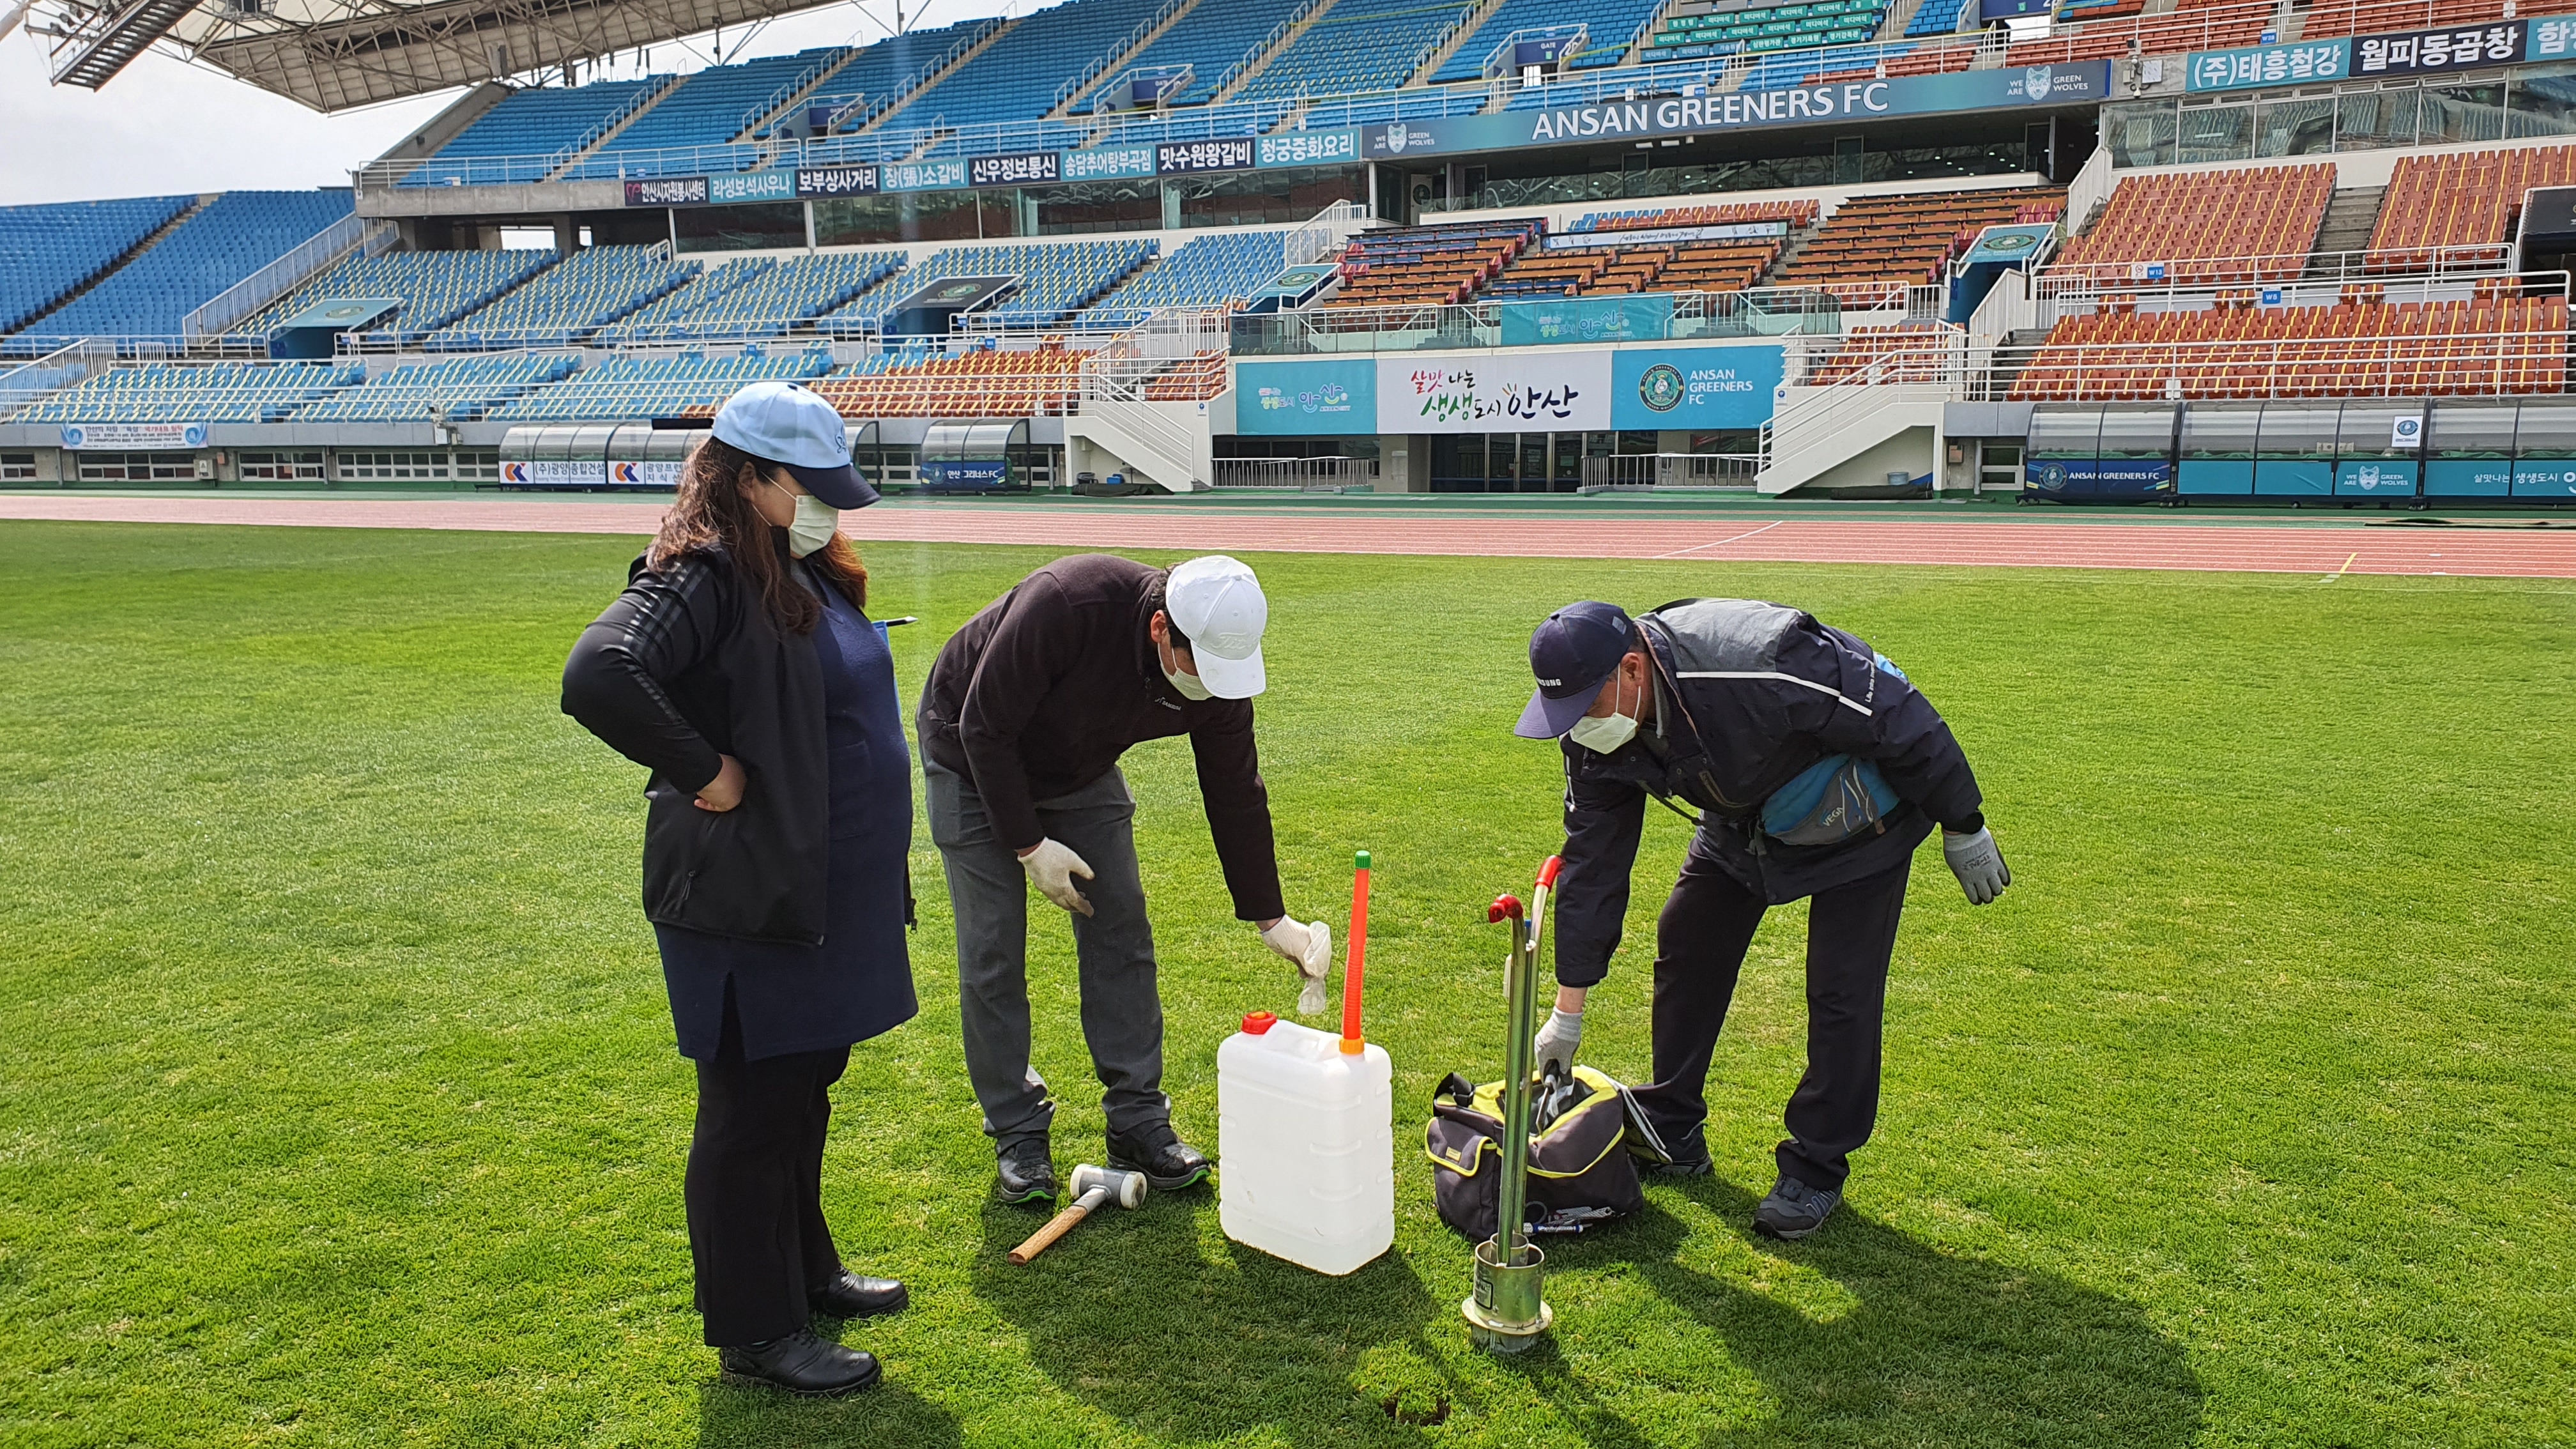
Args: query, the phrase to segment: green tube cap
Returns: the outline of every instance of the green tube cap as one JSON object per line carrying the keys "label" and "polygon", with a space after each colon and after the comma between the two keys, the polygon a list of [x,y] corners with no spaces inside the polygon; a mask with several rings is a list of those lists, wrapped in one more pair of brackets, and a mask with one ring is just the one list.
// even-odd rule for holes
{"label": "green tube cap", "polygon": [[1370,852],[1363,850],[1355,853],[1354,862],[1354,869],[1365,870],[1371,868],[1372,861]]}

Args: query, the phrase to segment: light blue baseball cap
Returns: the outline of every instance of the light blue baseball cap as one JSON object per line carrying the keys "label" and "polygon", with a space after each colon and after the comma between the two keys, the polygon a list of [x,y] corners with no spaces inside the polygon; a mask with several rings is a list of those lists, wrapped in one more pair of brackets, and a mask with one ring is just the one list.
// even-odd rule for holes
{"label": "light blue baseball cap", "polygon": [[854,509],[879,501],[879,492],[859,478],[851,462],[843,418],[829,402],[797,383],[777,379],[752,382],[733,394],[716,413],[712,431],[716,438],[757,458],[783,466],[815,497],[835,509]]}

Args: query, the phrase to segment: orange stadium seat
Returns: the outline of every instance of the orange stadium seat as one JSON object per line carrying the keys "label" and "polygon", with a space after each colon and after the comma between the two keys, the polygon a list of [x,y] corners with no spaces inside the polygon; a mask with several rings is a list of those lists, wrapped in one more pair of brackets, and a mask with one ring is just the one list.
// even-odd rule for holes
{"label": "orange stadium seat", "polygon": [[2335,167],[2319,164],[2208,172],[2170,173],[2124,177],[2090,230],[2067,243],[2049,269],[2052,274],[2127,281],[2144,265],[2163,263],[2165,283],[2219,283],[2292,279],[2304,271],[2334,189]]}
{"label": "orange stadium seat", "polygon": [[2385,303],[2374,289],[2347,289],[2347,300],[2330,307],[2254,309],[2229,306],[2200,311],[2141,314],[2108,311],[2061,320],[2010,390],[2014,401],[2162,399],[2176,380],[2188,399],[2397,395],[2502,395],[2561,392],[2565,389],[2568,305],[2564,297],[2491,296],[2462,301]]}
{"label": "orange stadium seat", "polygon": [[1002,418],[1064,415],[1080,395],[1082,353],[1068,350],[1053,339],[1038,349],[1025,351],[979,351],[865,375],[835,375],[808,384],[848,418]]}
{"label": "orange stadium seat", "polygon": [[1926,284],[1988,224],[2054,219],[2064,208],[2064,191],[2057,188],[2005,188],[1988,190],[1863,197],[1846,202],[1772,282],[1775,286],[1819,289],[1835,293],[1847,305],[1881,305],[1894,288]]}
{"label": "orange stadium seat", "polygon": [[[2434,265],[2446,248],[2502,247],[2513,239],[2525,193],[2534,188],[2576,184],[2576,145],[2398,159],[2364,263],[2371,272],[2413,271]],[[2484,259],[2473,252],[2461,260]]]}

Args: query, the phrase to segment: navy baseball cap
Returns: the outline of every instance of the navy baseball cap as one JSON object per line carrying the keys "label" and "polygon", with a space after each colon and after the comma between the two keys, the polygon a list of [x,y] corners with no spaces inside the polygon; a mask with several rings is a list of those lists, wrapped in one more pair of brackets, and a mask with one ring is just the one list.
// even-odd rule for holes
{"label": "navy baseball cap", "polygon": [[1514,730],[1519,737],[1547,739],[1563,736],[1588,710],[1625,655],[1637,646],[1634,626],[1621,608],[1604,602],[1584,601],[1565,606],[1548,617],[1533,634],[1528,651],[1538,686]]}
{"label": "navy baseball cap", "polygon": [[788,381],[766,380],[751,383],[733,394],[717,412],[712,427],[714,437],[759,459],[781,465],[810,493],[834,509],[855,509],[880,501],[878,492],[858,476],[852,464],[844,421],[836,408],[812,391]]}

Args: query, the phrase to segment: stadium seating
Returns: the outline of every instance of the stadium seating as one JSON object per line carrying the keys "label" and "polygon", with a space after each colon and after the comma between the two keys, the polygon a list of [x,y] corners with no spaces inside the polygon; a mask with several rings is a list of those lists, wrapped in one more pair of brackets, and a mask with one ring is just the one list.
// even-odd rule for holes
{"label": "stadium seating", "polygon": [[0,333],[11,332],[99,276],[149,235],[180,215],[195,199],[189,196],[164,196],[105,201],[0,207]]}
{"label": "stadium seating", "polygon": [[1278,231],[1261,232],[1228,232],[1198,237],[1116,287],[1082,313],[1081,324],[1088,327],[1125,327],[1140,322],[1156,308],[1178,306],[1210,307],[1240,305],[1284,267],[1285,236]]}
{"label": "stadium seating", "polygon": [[1285,47],[1238,94],[1238,99],[1252,100],[1307,95],[1332,95],[1399,87],[1412,75],[1443,35],[1472,11],[1472,5],[1440,3],[1407,5],[1400,0],[1346,0],[1332,8]]}
{"label": "stadium seating", "polygon": [[264,265],[345,217],[352,207],[351,192],[345,188],[313,191],[243,191],[226,193],[161,236],[158,241],[47,318],[34,331],[61,337],[179,337],[185,316]]}
{"label": "stadium seating", "polygon": [[1497,297],[1605,294],[1649,292],[1733,292],[1749,288],[1782,249],[1775,239],[1648,244],[1624,247],[1607,245],[1526,250],[1486,287],[1484,295]]}
{"label": "stadium seating", "polygon": [[839,48],[826,48],[732,65],[712,67],[688,75],[615,136],[609,148],[585,160],[571,175],[578,177],[619,176],[620,157],[659,149],[717,146],[733,141],[758,116],[745,114],[761,106],[791,81],[838,56]]}
{"label": "stadium seating", "polygon": [[352,256],[335,264],[232,329],[236,334],[260,335],[317,302],[334,298],[402,298],[406,304],[377,330],[415,339],[480,307],[559,260],[559,254],[547,248],[495,251],[389,252],[374,256]]}
{"label": "stadium seating", "polygon": [[1969,8],[1968,0],[1923,0],[1902,32],[1909,38],[1929,37],[1952,33],[1959,28],[1962,12]]}
{"label": "stadium seating", "polygon": [[565,380],[512,399],[488,414],[491,421],[610,419],[645,419],[686,416],[696,409],[711,409],[748,382],[769,379],[799,380],[819,377],[833,366],[829,352],[812,351],[766,356],[754,352],[712,360],[697,352],[651,357],[619,357],[586,369]]}
{"label": "stadium seating", "polygon": [[2576,146],[2401,157],[2385,193],[2365,262],[2370,271],[2402,271],[2433,265],[2443,248],[2500,246],[2513,240],[2524,195],[2531,188],[2576,185]]}
{"label": "stadium seating", "polygon": [[1209,100],[1230,71],[1299,7],[1302,0],[1202,0],[1137,55],[1121,60],[1100,75],[1103,83],[1136,68],[1190,66],[1191,84],[1165,104],[1196,104]]}
{"label": "stadium seating", "polygon": [[1438,305],[1462,302],[1540,239],[1542,227],[1538,221],[1515,220],[1378,230],[1353,236],[1341,260],[1344,288],[1324,305],[1328,308],[1400,305]]}
{"label": "stadium seating", "polygon": [[1577,218],[1567,230],[1577,232],[1650,229],[1739,224],[1769,221],[1782,221],[1794,229],[1814,224],[1820,214],[1820,204],[1811,198],[1774,201],[1667,206],[1616,212],[1588,213]]}
{"label": "stadium seating", "polygon": [[1079,396],[1082,353],[1065,349],[1058,339],[1050,339],[1037,349],[1007,351],[989,348],[869,372],[856,371],[822,379],[812,386],[849,418],[1004,418],[1064,415]]}
{"label": "stadium seating", "polygon": [[848,302],[897,273],[905,262],[902,252],[825,252],[776,262],[745,260],[726,264],[594,335],[593,343],[604,346],[638,342],[705,340],[750,340],[791,331],[794,326]]}
{"label": "stadium seating", "polygon": [[2209,172],[2176,172],[2124,177],[2090,228],[2067,243],[2049,269],[2052,275],[2128,280],[2140,265],[2163,265],[2166,284],[2254,282],[2298,277],[2305,269],[2334,190],[2335,168],[2328,163]]}
{"label": "stadium seating", "polygon": [[897,94],[912,85],[975,32],[996,22],[989,19],[978,19],[931,31],[914,30],[894,35],[866,48],[820,85],[805,103],[808,108],[840,114],[843,129],[857,125],[875,108],[891,101]]}
{"label": "stadium seating", "polygon": [[895,303],[930,281],[960,276],[1011,276],[1019,279],[1018,287],[983,319],[1011,326],[1042,326],[1059,322],[1091,303],[1152,259],[1155,243],[1134,238],[1059,244],[1007,244],[944,249],[904,274],[898,286],[876,286],[851,303],[825,315],[831,320],[881,323]]}
{"label": "stadium seating", "polygon": [[1760,54],[1868,41],[1876,35],[1887,14],[1886,0],[1781,0],[1777,3],[1751,4],[1736,0],[1677,0],[1665,12],[1648,41],[1644,57],[1647,62],[1696,59],[1742,53]]}
{"label": "stadium seating", "polygon": [[1208,401],[1220,396],[1228,384],[1225,352],[1206,351],[1178,361],[1145,381],[1140,392],[1146,401]]}
{"label": "stadium seating", "polygon": [[285,421],[306,404],[363,380],[363,370],[355,365],[315,362],[269,363],[230,362],[203,364],[153,363],[112,369],[52,395],[16,413],[11,422],[79,424],[121,422],[257,423]]}
{"label": "stadium seating", "polygon": [[551,167],[541,166],[525,174],[476,167],[477,159],[512,157],[552,158],[576,145],[671,80],[665,75],[638,80],[598,82],[571,88],[534,88],[518,91],[499,102],[402,179],[404,186],[444,185],[472,181],[538,181]]}
{"label": "stadium seating", "polygon": [[596,246],[580,251],[452,325],[430,332],[425,344],[433,350],[476,350],[497,346],[559,346],[582,340],[602,325],[621,318],[687,282],[700,271],[700,263],[671,261],[663,244],[644,246]]}
{"label": "stadium seating", "polygon": [[2300,34],[2302,39],[2408,32],[2444,26],[2461,26],[2507,22],[2508,17],[2557,13],[2571,7],[2563,0],[2539,0],[2509,8],[2505,0],[2318,0],[2306,10]]}
{"label": "stadium seating", "polygon": [[1587,28],[1584,50],[1564,63],[1566,68],[1587,68],[1616,64],[1623,59],[1641,26],[1655,13],[1657,0],[1504,0],[1431,77],[1432,84],[1482,80],[1487,57],[1516,31],[1581,23]]}
{"label": "stadium seating", "polygon": [[2185,399],[2373,395],[2486,395],[2561,392],[2565,383],[2568,313],[2566,298],[2492,295],[2461,301],[2384,303],[2377,287],[2357,286],[2334,306],[2256,308],[2248,291],[2210,310],[2143,313],[2115,309],[2061,320],[2010,391],[2016,401],[2162,399],[2176,380]]}
{"label": "stadium seating", "polygon": [[2008,45],[2004,63],[2009,68],[2116,58],[2133,54],[2168,55],[2258,44],[2264,32],[2278,24],[2278,10],[2271,4],[2233,0],[2223,4],[2186,5],[2176,11],[2154,14],[2130,14],[2087,21],[2067,36]]}
{"label": "stadium seating", "polygon": [[1168,0],[1080,0],[1029,13],[982,51],[907,105],[896,120],[904,128],[954,127],[1040,118],[1053,106],[1060,83],[1126,40],[1136,27],[1153,17]]}
{"label": "stadium seating", "polygon": [[1849,306],[1885,306],[1894,288],[1935,282],[1942,267],[1989,224],[2054,219],[2064,208],[2064,192],[2055,188],[2007,188],[1987,190],[1871,196],[1846,201],[1774,280],[1773,286],[1829,290]]}
{"label": "stadium seating", "polygon": [[1892,384],[1934,382],[1944,378],[1943,360],[1949,356],[1959,333],[1939,322],[1917,321],[1880,326],[1852,328],[1836,351],[1814,365],[1807,380],[1810,385],[1827,385],[1857,375],[1883,360],[1888,364],[1875,375],[1875,381]]}
{"label": "stadium seating", "polygon": [[363,384],[304,407],[296,415],[297,422],[459,422],[476,420],[501,403],[572,374],[579,364],[570,356],[517,353],[396,366],[380,374],[371,374]]}

